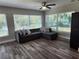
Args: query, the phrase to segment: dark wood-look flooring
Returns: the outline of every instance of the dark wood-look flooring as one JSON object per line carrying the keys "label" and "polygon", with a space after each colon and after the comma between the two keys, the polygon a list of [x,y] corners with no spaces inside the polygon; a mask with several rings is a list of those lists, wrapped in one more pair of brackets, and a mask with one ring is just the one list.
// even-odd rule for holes
{"label": "dark wood-look flooring", "polygon": [[5,45],[0,45],[0,59],[79,59],[79,53],[76,51],[69,48],[69,43],[58,40],[52,40],[40,39],[36,39],[38,40],[31,41],[24,44],[19,44],[15,42],[11,43],[3,44]]}

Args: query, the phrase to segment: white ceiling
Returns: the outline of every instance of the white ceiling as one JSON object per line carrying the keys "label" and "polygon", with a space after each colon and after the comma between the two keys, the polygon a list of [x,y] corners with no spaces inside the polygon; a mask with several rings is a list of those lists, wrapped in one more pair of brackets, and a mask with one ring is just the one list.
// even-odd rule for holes
{"label": "white ceiling", "polygon": [[[55,7],[58,6],[69,3],[72,1],[70,0],[0,0],[0,6],[3,6],[14,7],[27,9],[40,10],[39,8],[41,7],[41,3],[44,1],[47,1],[49,3],[56,3],[56,6],[53,6]],[[53,8],[54,7],[52,7],[52,8]]]}

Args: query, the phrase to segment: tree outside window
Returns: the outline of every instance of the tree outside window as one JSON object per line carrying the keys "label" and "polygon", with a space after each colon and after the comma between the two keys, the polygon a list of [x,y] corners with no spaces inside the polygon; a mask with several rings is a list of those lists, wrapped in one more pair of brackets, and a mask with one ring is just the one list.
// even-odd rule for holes
{"label": "tree outside window", "polygon": [[7,25],[6,16],[5,14],[0,14],[0,37],[7,36],[8,34],[8,29]]}

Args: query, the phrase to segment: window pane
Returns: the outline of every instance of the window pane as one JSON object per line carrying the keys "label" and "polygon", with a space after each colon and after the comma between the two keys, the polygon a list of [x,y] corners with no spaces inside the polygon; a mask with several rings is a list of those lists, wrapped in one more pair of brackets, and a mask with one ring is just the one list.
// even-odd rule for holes
{"label": "window pane", "polygon": [[42,26],[41,17],[42,16],[30,15],[32,16],[28,15],[14,15],[14,18],[15,30],[25,29],[29,29],[40,28]]}
{"label": "window pane", "polygon": [[5,36],[9,35],[8,34],[8,29],[6,19],[6,15],[4,14],[0,14],[0,37]]}
{"label": "window pane", "polygon": [[71,32],[71,16],[72,12],[68,12],[66,13],[62,13],[58,14],[58,31],[61,32],[67,32],[65,33],[69,32],[67,33]]}
{"label": "window pane", "polygon": [[51,27],[53,31],[54,29],[56,32],[57,24],[57,14],[52,14],[54,15],[48,15],[46,18],[46,25],[47,27]]}
{"label": "window pane", "polygon": [[30,18],[30,23],[29,21],[30,24],[29,26],[32,30],[34,28],[38,28],[42,27],[42,21],[41,16],[31,15]]}
{"label": "window pane", "polygon": [[14,15],[14,18],[15,30],[26,29],[29,27],[29,16],[27,15]]}

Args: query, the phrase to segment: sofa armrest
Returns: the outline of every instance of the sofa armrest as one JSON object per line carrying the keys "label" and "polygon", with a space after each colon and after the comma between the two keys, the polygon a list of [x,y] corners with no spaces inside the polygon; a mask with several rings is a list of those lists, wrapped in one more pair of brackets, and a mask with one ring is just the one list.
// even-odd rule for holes
{"label": "sofa armrest", "polygon": [[15,32],[15,38],[18,43],[20,38],[18,34],[18,33]]}

